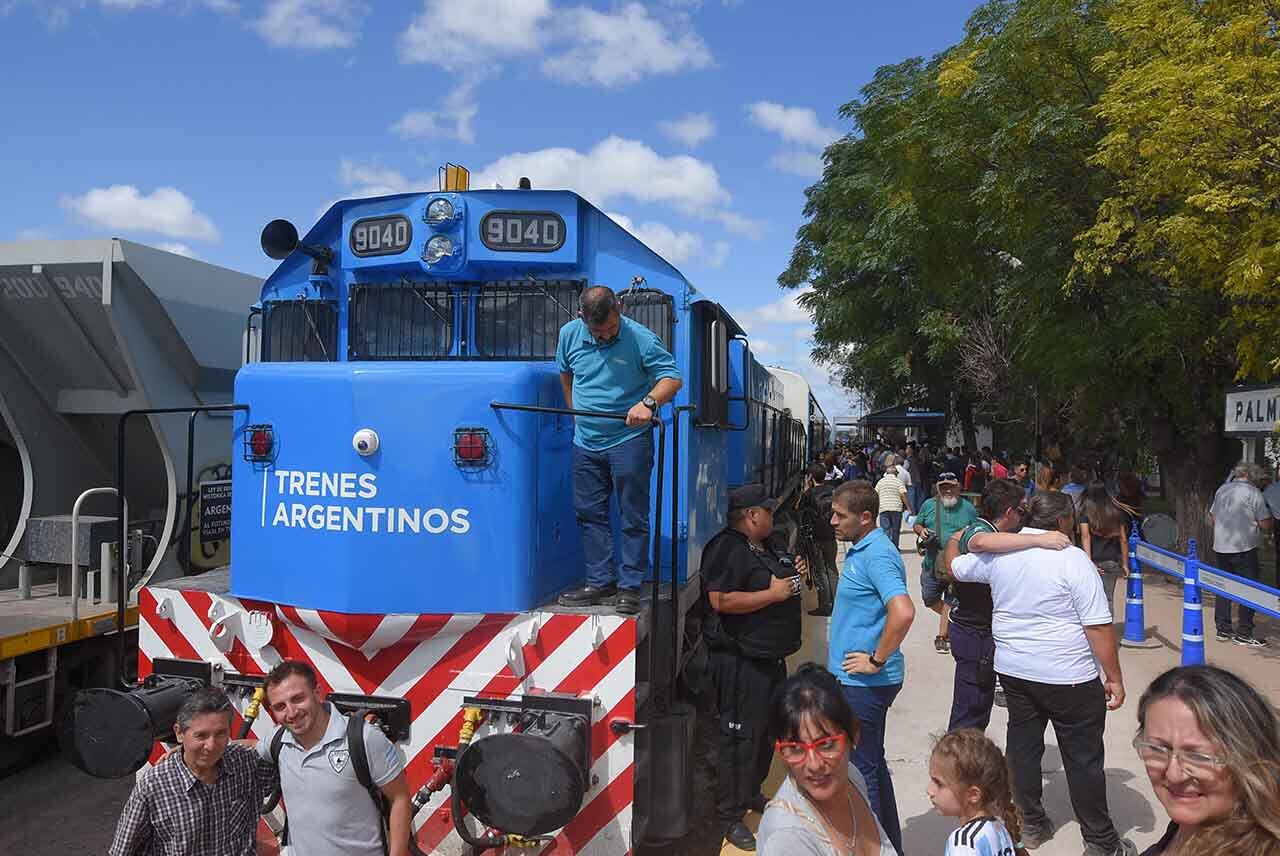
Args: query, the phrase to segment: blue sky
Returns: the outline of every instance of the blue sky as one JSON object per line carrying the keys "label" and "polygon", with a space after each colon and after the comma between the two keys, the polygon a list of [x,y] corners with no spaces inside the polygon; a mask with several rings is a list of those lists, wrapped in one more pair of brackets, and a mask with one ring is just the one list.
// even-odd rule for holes
{"label": "blue sky", "polygon": [[283,215],[305,229],[337,198],[436,187],[436,168],[447,159],[473,169],[473,188],[530,176],[536,186],[573,188],[621,221],[744,321],[761,360],[803,371],[831,415],[848,410],[847,399],[808,358],[810,322],[776,285],[802,220],[803,191],[820,173],[822,146],[850,130],[836,115],[882,64],[935,53],[959,39],[973,0],[779,2],[771,0],[665,0],[651,3],[548,0],[0,0],[0,152],[0,240],[121,236],[264,276],[273,268],[257,246],[261,225]]}

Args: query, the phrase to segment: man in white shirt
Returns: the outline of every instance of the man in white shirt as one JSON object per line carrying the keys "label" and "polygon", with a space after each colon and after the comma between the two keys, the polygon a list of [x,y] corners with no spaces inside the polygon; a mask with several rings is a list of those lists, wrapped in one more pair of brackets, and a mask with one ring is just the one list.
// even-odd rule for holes
{"label": "man in white shirt", "polygon": [[1280,527],[1276,524],[1280,519],[1280,477],[1270,483],[1263,491],[1264,500],[1272,516],[1271,530],[1276,554],[1276,567],[1280,569]]}
{"label": "man in white shirt", "polygon": [[[1258,579],[1260,572],[1258,552],[1261,531],[1271,530],[1273,519],[1262,493],[1253,483],[1259,474],[1256,466],[1242,462],[1233,469],[1233,478],[1217,490],[1209,512],[1214,534],[1214,550],[1217,555],[1217,568],[1253,580]],[[1238,622],[1233,631],[1232,616],[1233,602],[1223,597],[1215,597],[1216,638],[1220,641],[1233,641],[1240,646],[1263,647],[1268,643],[1254,635],[1254,611],[1240,603],[1238,607]]]}
{"label": "man in white shirt", "polygon": [[[1072,546],[1062,551],[1034,548],[1001,555],[973,553],[955,558],[950,573],[957,581],[987,583],[991,589],[996,672],[1005,691],[1009,716],[1006,745],[1013,781],[1014,799],[1024,818],[1023,841],[1030,849],[1053,836],[1053,825],[1042,806],[1042,762],[1045,726],[1054,724],[1071,801],[1086,844],[1085,856],[1129,856],[1137,852],[1131,841],[1119,838],[1107,806],[1103,735],[1107,711],[1120,708],[1125,696],[1115,635],[1102,581],[1086,553]],[[1025,535],[1051,530],[1070,532],[1073,521],[1073,499],[1060,492],[1041,492],[1032,497]],[[1100,684],[1098,664],[1104,673]]]}

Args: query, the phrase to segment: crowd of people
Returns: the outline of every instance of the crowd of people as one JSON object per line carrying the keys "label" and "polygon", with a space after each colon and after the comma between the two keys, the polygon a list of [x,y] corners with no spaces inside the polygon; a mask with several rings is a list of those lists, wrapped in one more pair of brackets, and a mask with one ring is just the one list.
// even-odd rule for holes
{"label": "crowd of people", "polygon": [[[897,536],[908,515],[922,554],[921,600],[940,620],[934,648],[955,660],[951,710],[931,755],[929,797],[939,812],[958,818],[959,828],[937,848],[950,856],[1024,854],[1052,838],[1058,825],[1041,804],[1046,727],[1053,725],[1073,811],[1089,856],[1137,856],[1137,848],[1117,830],[1109,809],[1102,742],[1109,714],[1125,705],[1126,691],[1114,626],[1114,589],[1124,572],[1125,538],[1145,510],[1141,482],[1123,473],[1110,488],[1082,466],[1057,470],[950,450],[938,454],[909,444],[902,448],[843,450],[827,456],[805,486],[833,485],[831,527],[848,548],[835,593],[826,663],[805,665],[787,678],[785,659],[801,647],[795,631],[769,652],[769,681],[752,684],[757,712],[751,717],[721,690],[720,820],[732,845],[769,854],[900,854],[903,844],[885,737],[906,672],[900,647],[916,617]],[[1170,819],[1168,831],[1144,856],[1195,856],[1229,852],[1280,854],[1280,740],[1275,713],[1263,696],[1239,678],[1215,666],[1175,668],[1153,682],[1140,699],[1134,746]],[[1218,541],[1237,553],[1232,570],[1249,573],[1247,552],[1270,525],[1272,508],[1243,465],[1214,500],[1213,524],[1255,537]],[[749,586],[769,609],[785,611],[791,629],[800,618],[796,587],[785,588],[789,568],[779,565]],[[706,575],[714,614],[757,632],[766,617],[723,608],[734,585],[725,571]],[[1009,760],[986,735],[998,691],[1009,713],[1005,744]],[[787,779],[771,800],[762,793],[770,752],[786,763]],[[1260,644],[1245,614],[1219,637],[1247,645]],[[729,630],[717,645],[737,649],[733,687],[751,658]],[[766,525],[752,537],[754,554],[771,553]],[[771,514],[770,500],[736,492],[730,506],[759,503]],[[764,810],[757,838],[743,822],[746,812]],[[982,484],[976,504],[960,494],[977,482]]]}

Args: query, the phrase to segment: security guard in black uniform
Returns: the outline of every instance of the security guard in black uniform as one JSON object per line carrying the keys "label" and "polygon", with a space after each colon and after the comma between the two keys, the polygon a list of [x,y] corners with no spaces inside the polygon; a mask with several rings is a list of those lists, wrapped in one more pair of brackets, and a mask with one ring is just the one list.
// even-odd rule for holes
{"label": "security guard in black uniform", "polygon": [[711,540],[703,551],[701,566],[709,608],[704,629],[710,653],[710,669],[717,692],[720,725],[717,815],[729,842],[740,849],[755,850],[755,837],[742,821],[747,810],[762,812],[766,799],[760,789],[768,773],[772,755],[766,733],[766,714],[771,696],[787,675],[784,659],[801,647],[801,576],[808,569],[800,557],[794,570],[764,544],[773,533],[773,511],[777,502],[769,498],[762,484],[747,484],[729,492],[728,526]]}

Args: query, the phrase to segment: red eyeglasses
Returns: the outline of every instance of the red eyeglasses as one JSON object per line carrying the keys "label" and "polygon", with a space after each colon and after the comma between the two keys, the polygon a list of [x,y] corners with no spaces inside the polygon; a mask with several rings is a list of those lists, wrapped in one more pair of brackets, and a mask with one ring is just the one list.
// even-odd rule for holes
{"label": "red eyeglasses", "polygon": [[777,741],[775,745],[778,753],[785,762],[793,766],[804,763],[811,751],[824,760],[837,760],[844,749],[847,742],[847,737],[843,732],[823,737],[811,742]]}

